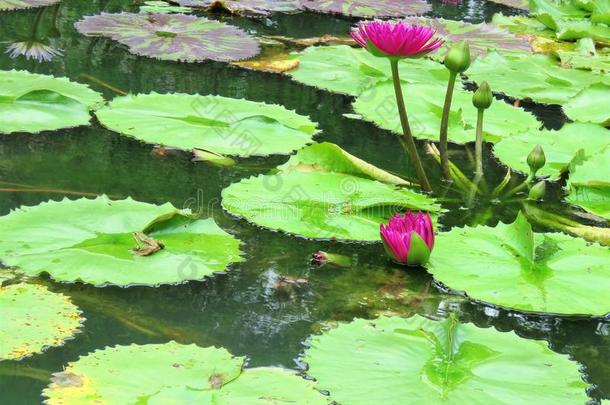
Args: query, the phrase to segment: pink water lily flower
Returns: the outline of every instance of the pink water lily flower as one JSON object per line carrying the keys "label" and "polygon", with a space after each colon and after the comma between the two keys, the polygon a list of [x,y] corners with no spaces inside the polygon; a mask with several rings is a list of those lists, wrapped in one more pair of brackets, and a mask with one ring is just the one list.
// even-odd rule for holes
{"label": "pink water lily flower", "polygon": [[423,265],[427,262],[434,245],[434,231],[432,221],[429,213],[424,214],[420,212],[416,214],[412,212],[408,211],[403,215],[397,214],[389,220],[388,225],[380,224],[380,230],[381,238],[389,255],[395,262],[411,266]]}
{"label": "pink water lily flower", "polygon": [[381,57],[401,58],[416,57],[422,56],[437,49],[444,44],[444,40],[438,37],[435,37],[436,31],[429,27],[409,24],[403,21],[392,22],[375,20],[367,22],[360,23],[357,28],[351,31],[351,35],[356,42],[374,55]]}

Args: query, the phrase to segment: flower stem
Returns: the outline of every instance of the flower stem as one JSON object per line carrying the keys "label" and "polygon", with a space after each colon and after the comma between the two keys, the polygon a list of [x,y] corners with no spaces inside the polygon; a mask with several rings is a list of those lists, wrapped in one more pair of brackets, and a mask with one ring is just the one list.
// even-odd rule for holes
{"label": "flower stem", "polygon": [[425,191],[432,191],[432,189],[426,175],[421,161],[418,154],[409,123],[403,96],[398,69],[398,60],[391,60],[392,73],[398,109],[403,131],[403,138],[406,145],[407,151],[410,159],[415,168],[421,188]]}
{"label": "flower stem", "polygon": [[478,175],[482,175],[483,173],[482,154],[483,144],[483,125],[484,109],[478,109],[477,122],[476,131],[475,154],[476,168],[475,173]]}
{"label": "flower stem", "polygon": [[449,167],[448,148],[448,123],[454,89],[457,76],[456,72],[450,72],[450,75],[447,88],[442,116],[439,143],[439,149],[441,156],[441,168],[443,176],[446,180],[450,180],[451,178]]}

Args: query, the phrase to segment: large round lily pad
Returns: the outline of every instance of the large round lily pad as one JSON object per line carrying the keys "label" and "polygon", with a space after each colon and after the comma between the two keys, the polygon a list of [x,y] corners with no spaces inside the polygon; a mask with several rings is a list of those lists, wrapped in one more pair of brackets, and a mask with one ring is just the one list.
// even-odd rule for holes
{"label": "large round lily pad", "polygon": [[[418,138],[438,140],[446,86],[440,86],[432,84],[415,83],[403,85],[408,113],[411,124],[413,135]],[[355,112],[360,114],[363,119],[374,122],[379,127],[399,133],[403,133],[396,103],[393,84],[390,80],[379,84],[361,94],[356,100],[353,105]],[[486,111],[483,130],[484,139],[489,142],[497,142],[510,135],[538,129],[542,125],[532,114],[501,101],[497,101]],[[472,104],[472,93],[462,89],[458,85],[455,90],[449,120],[449,140],[456,143],[463,143],[474,142],[476,133],[477,111]]]}
{"label": "large round lily pad", "polygon": [[[337,45],[335,46],[320,46],[310,47],[299,53],[291,55],[291,58],[298,58],[299,62],[298,68],[288,73],[295,80],[305,84],[334,92],[357,96],[377,84],[392,79],[390,64],[386,58],[378,58],[361,48],[355,48],[345,45]],[[422,83],[435,84],[446,87],[450,72],[440,63],[427,59],[404,59],[399,64],[399,68],[401,80],[406,83]]]}
{"label": "large round lily pad", "polygon": [[35,353],[39,353],[49,347],[61,345],[76,333],[84,320],[80,315],[79,309],[64,295],[51,292],[45,287],[37,285],[24,283],[0,287],[0,350],[0,360],[16,360]]}
{"label": "large round lily pad", "polygon": [[610,311],[610,302],[606,299],[610,284],[610,249],[596,244],[590,244],[583,240],[559,233],[534,234],[530,225],[520,213],[513,224],[499,224],[495,227],[458,228],[438,235],[428,267],[434,278],[454,290],[463,291],[471,298],[508,308],[525,311],[571,315],[604,315]]}
{"label": "large round lily pad", "polygon": [[374,17],[378,18],[391,17],[398,18],[411,15],[420,15],[429,12],[432,8],[425,0],[403,0],[399,1],[393,0],[300,0],[303,7],[309,10],[317,12],[337,14],[353,17]]}
{"label": "large round lily pad", "polygon": [[568,186],[570,193],[567,198],[569,202],[582,207],[588,211],[610,220],[610,145],[603,150],[602,152],[596,153],[588,160],[581,165],[575,166],[569,177]]}
{"label": "large round lily pad", "polygon": [[148,13],[124,13],[116,14],[102,13],[101,15],[89,16],[76,23],[76,27],[80,33],[89,36],[106,36],[127,46],[132,53],[164,60],[192,62],[202,61],[208,59],[218,61],[232,61],[246,59],[257,55],[260,50],[258,41],[238,28],[224,23],[190,15],[178,14]]}
{"label": "large round lily pad", "polygon": [[558,178],[561,174],[569,169],[571,164],[584,161],[610,144],[610,131],[598,125],[578,123],[567,123],[559,130],[528,131],[508,137],[494,145],[494,154],[505,164],[514,169],[526,173],[530,172],[526,160],[528,155],[535,145],[540,144],[545,152],[546,164],[537,174],[541,176],[550,176],[554,179]]}
{"label": "large round lily pad", "polygon": [[501,55],[496,52],[490,52],[486,56],[478,58],[472,65],[466,73],[469,78],[478,83],[486,80],[494,92],[504,93],[509,96],[521,99],[531,99],[538,102],[553,104],[563,104],[586,87],[599,82],[610,84],[610,75],[575,69],[568,69],[560,67],[555,59],[550,56],[538,54],[534,55],[523,55],[519,54]]}
{"label": "large round lily pad", "polygon": [[308,117],[299,115],[281,106],[217,96],[205,96],[181,94],[153,94],[118,97],[96,113],[100,122],[109,129],[131,136],[149,143],[159,144],[189,150],[198,148],[223,154],[246,156],[255,155],[267,155],[277,153],[289,153],[309,143],[316,132],[316,125]]}
{"label": "large round lily pad", "polygon": [[88,199],[53,201],[30,207],[23,207],[0,218],[0,260],[7,265],[17,267],[21,272],[34,276],[46,271],[54,280],[66,282],[80,281],[98,286],[108,284],[124,286],[133,285],[154,285],[202,279],[216,272],[223,272],[229,263],[240,261],[239,241],[219,228],[212,219],[196,219],[168,204],[160,206],[139,202],[130,199],[113,201],[104,196],[92,200]]}
{"label": "large round lily pad", "polygon": [[258,225],[316,239],[330,239],[372,241],[379,241],[379,225],[398,211],[417,210],[436,212],[441,211],[434,199],[404,187],[404,181],[349,154],[333,144],[323,143],[310,145],[297,153],[276,173],[249,178],[233,184],[222,192],[222,205],[228,211]]}
{"label": "large round lily pad", "polygon": [[610,84],[596,83],[584,89],[565,104],[564,109],[569,118],[576,121],[585,122],[589,122],[599,124],[606,126],[610,126],[610,109],[607,104],[610,97]]}
{"label": "large round lily pad", "polygon": [[173,342],[163,344],[136,345],[111,347],[91,353],[68,365],[64,371],[54,374],[52,382],[43,392],[49,405],[79,405],[85,403],[106,403],[125,404],[138,403],[144,399],[147,405],[175,404],[258,405],[286,403],[296,403],[308,405],[320,405],[329,403],[328,399],[313,388],[313,383],[302,378],[290,371],[276,368],[258,368],[242,370],[244,358],[233,356],[224,349],[212,347],[202,348],[195,345],[183,345]]}
{"label": "large round lily pad", "polygon": [[315,378],[319,389],[328,390],[332,399],[338,403],[354,405],[415,403],[420,404],[513,404],[536,403],[569,404],[586,402],[585,385],[580,376],[578,364],[570,361],[567,356],[557,354],[548,349],[545,342],[526,340],[512,332],[502,333],[491,328],[483,329],[470,324],[461,324],[453,317],[441,322],[430,320],[416,315],[408,319],[397,317],[382,317],[371,321],[358,319],[310,340],[311,347],[305,352],[305,360],[309,365],[309,374]]}
{"label": "large round lily pad", "polygon": [[446,39],[446,43],[441,50],[434,53],[432,57],[444,58],[449,46],[464,41],[468,42],[471,52],[473,58],[487,54],[491,49],[501,53],[527,53],[531,52],[531,47],[527,38],[523,36],[518,36],[512,33],[507,29],[492,23],[488,23],[472,24],[464,22],[451,20],[417,17],[405,19],[410,23],[420,25],[428,26],[435,29],[440,37]]}
{"label": "large round lily pad", "polygon": [[48,6],[57,3],[62,0],[0,0],[0,11],[9,10],[14,10],[31,8]]}
{"label": "large round lily pad", "polygon": [[193,7],[207,11],[221,8],[233,14],[244,15],[265,16],[275,12],[283,12],[288,13],[302,11],[301,0],[211,0],[176,0],[176,3],[185,6]]}
{"label": "large round lily pad", "polygon": [[89,111],[103,102],[102,96],[82,84],[72,82],[66,78],[56,78],[51,76],[13,70],[11,71],[0,71],[0,98],[2,105],[0,109],[0,133],[25,132],[36,133],[46,130],[54,130],[88,124],[90,119]]}

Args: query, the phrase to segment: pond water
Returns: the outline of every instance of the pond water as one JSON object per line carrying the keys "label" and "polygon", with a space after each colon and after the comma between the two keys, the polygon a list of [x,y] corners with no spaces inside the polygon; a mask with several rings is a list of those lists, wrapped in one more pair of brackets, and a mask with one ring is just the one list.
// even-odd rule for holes
{"label": "pond water", "polygon": [[[239,159],[234,167],[223,167],[193,162],[187,152],[156,150],[151,146],[102,128],[95,120],[91,126],[36,134],[20,133],[0,136],[0,216],[21,205],[34,205],[47,200],[104,194],[158,204],[169,202],[178,207],[190,207],[203,217],[213,217],[224,229],[242,239],[245,261],[232,265],[228,272],[203,281],[163,287],[96,288],[81,284],[59,284],[44,280],[51,290],[64,293],[83,310],[86,325],[73,341],[22,361],[0,362],[0,403],[14,405],[39,403],[41,390],[47,385],[51,373],[62,370],[62,366],[95,349],[121,344],[175,341],[226,347],[232,354],[248,356],[248,366],[276,365],[297,369],[304,367],[299,361],[307,337],[334,322],[386,313],[405,315],[416,313],[437,318],[458,310],[461,320],[516,333],[529,339],[545,339],[554,351],[569,354],[582,365],[592,401],[610,397],[610,320],[527,315],[468,301],[460,296],[442,291],[424,271],[407,271],[388,262],[381,245],[313,241],[258,228],[225,213],[220,206],[220,190],[250,175],[265,172],[286,161],[287,156]],[[0,13],[0,41],[10,41],[32,33],[39,17],[37,31],[65,51],[65,56],[43,64],[0,55],[0,67],[63,76],[87,84],[110,100],[118,94],[109,87],[131,93],[172,92],[211,94],[280,104],[313,118],[323,131],[316,139],[336,143],[349,152],[391,172],[413,177],[397,138],[369,123],[345,118],[353,99],[296,83],[285,76],[246,70],[219,63],[183,64],[132,56],[123,46],[104,38],[87,38],[75,32],[74,23],[83,16],[138,8],[129,0],[64,0],[60,5],[43,9]],[[355,21],[327,15],[305,14],[275,16],[258,20],[236,18],[221,14],[212,16],[259,34],[311,37],[326,34],[344,34]],[[450,188],[443,195],[448,213],[441,217],[441,228],[514,221],[520,204],[499,204],[484,198],[465,208],[458,203]],[[447,7],[435,0],[432,15],[475,22],[488,20],[496,11],[518,12],[483,1],[470,0],[457,7]],[[352,257],[351,268],[318,267],[310,262],[310,255],[317,250],[337,252]],[[526,105],[550,128],[559,127],[565,118],[557,108]],[[506,171],[486,152],[486,172],[489,183],[500,182]],[[471,147],[452,146],[452,160],[471,171]],[[306,284],[286,290],[274,288],[281,275],[308,279]],[[435,161],[425,160],[438,187],[440,174]],[[549,202],[549,210],[563,211],[562,204]]]}

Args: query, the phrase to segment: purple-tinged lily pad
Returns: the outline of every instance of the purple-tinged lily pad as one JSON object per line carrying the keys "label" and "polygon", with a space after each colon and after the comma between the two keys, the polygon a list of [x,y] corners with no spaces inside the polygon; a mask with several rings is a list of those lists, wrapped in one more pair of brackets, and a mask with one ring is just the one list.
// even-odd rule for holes
{"label": "purple-tinged lily pad", "polygon": [[[437,30],[439,36],[444,37],[447,41],[445,46],[462,41],[468,41],[473,57],[485,55],[490,49],[494,49],[500,53],[531,52],[531,47],[527,38],[514,35],[506,29],[492,23],[473,24],[450,20],[440,19],[431,19],[417,17],[406,19],[409,23],[428,26]],[[444,56],[445,52],[435,52],[435,56]]]}
{"label": "purple-tinged lily pad", "polygon": [[326,13],[339,14],[354,17],[376,17],[380,18],[387,17],[401,17],[406,16],[421,15],[431,11],[432,7],[424,0],[324,0],[301,0],[302,6],[306,9],[312,11]]}
{"label": "purple-tinged lily pad", "polygon": [[32,8],[48,6],[59,2],[61,0],[0,0],[0,10],[15,10]]}
{"label": "purple-tinged lily pad", "polygon": [[274,12],[281,12],[288,13],[302,11],[301,0],[176,0],[174,1],[182,6],[192,7],[208,11],[218,9],[223,9],[233,14],[244,15],[266,16]]}
{"label": "purple-tinged lily pad", "polygon": [[76,23],[77,30],[86,36],[105,36],[128,46],[130,51],[135,54],[166,60],[194,62],[208,59],[218,61],[231,61],[247,59],[256,55],[261,51],[258,41],[238,28],[216,21],[190,15],[150,13],[146,14],[125,13],[115,14],[102,13],[96,16],[88,16]]}

